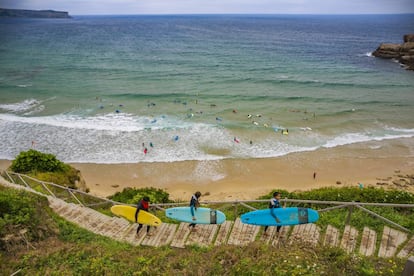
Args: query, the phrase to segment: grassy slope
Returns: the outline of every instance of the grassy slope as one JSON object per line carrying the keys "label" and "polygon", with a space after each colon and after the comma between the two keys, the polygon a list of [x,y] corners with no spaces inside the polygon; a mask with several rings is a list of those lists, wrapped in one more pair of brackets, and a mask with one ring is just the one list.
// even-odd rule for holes
{"label": "grassy slope", "polygon": [[[207,248],[191,247],[186,249],[142,247],[135,247],[93,234],[62,219],[52,212],[45,199],[35,195],[4,188],[0,186],[0,234],[2,238],[14,236],[14,243],[7,246],[3,239],[0,254],[0,271],[7,275],[19,270],[22,275],[167,275],[175,274],[180,275],[343,275],[400,275],[404,265],[404,260],[394,259],[367,258],[348,255],[338,248],[311,248],[301,245],[276,248],[256,242],[246,247],[224,246]],[[26,235],[28,243],[18,237],[18,230],[27,229]],[[5,202],[12,202],[20,207],[16,209]]]}

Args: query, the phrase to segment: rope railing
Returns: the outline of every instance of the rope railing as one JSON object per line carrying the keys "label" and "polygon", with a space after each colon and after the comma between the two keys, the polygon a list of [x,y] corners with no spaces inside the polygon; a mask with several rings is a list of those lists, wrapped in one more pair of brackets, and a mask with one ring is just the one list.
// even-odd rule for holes
{"label": "rope railing", "polygon": [[[67,192],[76,203],[88,207],[101,206],[107,204],[115,205],[120,204],[134,206],[136,204],[127,204],[96,196],[83,191],[63,186],[50,182],[41,181],[29,176],[4,170],[3,175],[7,176],[9,181],[15,184],[23,185],[33,190],[36,190],[30,186],[30,182],[24,180],[25,178],[39,184],[44,189],[44,193],[55,198],[60,198],[52,191],[51,187]],[[293,199],[284,198],[279,201],[284,204],[289,203],[307,204],[322,205],[335,205],[335,206],[319,209],[318,212],[320,213],[343,208],[348,208],[348,215],[345,224],[349,224],[354,207],[402,230],[407,232],[411,232],[410,230],[364,207],[382,207],[405,208],[414,208],[414,204],[381,203],[354,202],[332,201],[309,200]],[[251,210],[257,210],[257,208],[248,204],[257,203],[268,203],[267,199],[262,200],[242,200],[220,201],[202,201],[201,204],[206,205],[225,204],[234,206],[236,215],[238,206],[241,206]],[[172,203],[157,203],[151,204],[151,207],[162,211],[169,207],[178,206],[183,206],[188,205],[188,202],[176,202]],[[77,194],[83,197],[87,197],[98,202],[82,202],[79,197],[76,196]],[[16,182],[16,178],[21,181]],[[12,176],[16,176],[15,180]]]}

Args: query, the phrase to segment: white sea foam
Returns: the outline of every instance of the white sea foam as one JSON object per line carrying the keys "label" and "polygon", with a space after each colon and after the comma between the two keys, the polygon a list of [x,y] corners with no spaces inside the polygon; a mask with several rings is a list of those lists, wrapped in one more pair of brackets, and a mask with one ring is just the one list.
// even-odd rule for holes
{"label": "white sea foam", "polygon": [[[407,129],[392,127],[382,127],[371,132],[335,133],[328,136],[321,134],[316,130],[304,132],[299,129],[293,131],[286,137],[270,131],[254,138],[254,143],[250,144],[249,139],[253,133],[246,133],[238,136],[240,143],[234,143],[235,133],[225,127],[190,121],[185,121],[169,116],[145,117],[123,113],[119,114],[111,114],[88,117],[64,114],[54,116],[34,117],[24,117],[11,114],[0,114],[0,158],[13,159],[20,151],[27,150],[31,145],[31,141],[36,141],[36,149],[55,154],[60,159],[67,162],[104,163],[148,162],[169,162],[189,160],[216,160],[228,158],[262,158],[282,156],[290,153],[316,150],[321,147],[330,148],[349,144],[407,137],[414,137],[414,129]],[[206,175],[210,181],[224,177],[219,167],[208,167],[202,166],[196,169],[200,175]],[[142,143],[148,148],[148,153],[144,155]],[[213,154],[208,149],[219,149]]]}
{"label": "white sea foam", "polygon": [[31,110],[22,114],[25,116],[27,116],[36,114],[41,112],[44,111],[45,107],[44,105],[39,105],[35,107]]}
{"label": "white sea foam", "polygon": [[136,131],[140,131],[145,129],[150,130],[174,128],[184,128],[189,126],[189,123],[180,120],[173,117],[159,116],[161,117],[152,117],[140,116],[124,113],[117,114],[111,113],[110,114],[100,115],[89,117],[85,117],[77,115],[67,114],[62,114],[50,116],[30,117],[23,117],[11,114],[0,114],[0,120],[12,122],[16,122],[34,125],[44,125],[74,129],[120,131],[131,132]]}
{"label": "white sea foam", "polygon": [[31,110],[32,109],[41,104],[41,102],[35,99],[27,99],[21,102],[6,104],[0,104],[0,109],[7,111],[10,111],[16,113],[27,111]]}
{"label": "white sea foam", "polygon": [[373,145],[369,147],[369,148],[374,150],[379,149],[382,147],[379,145]]}
{"label": "white sea foam", "polygon": [[331,148],[351,144],[364,142],[375,141],[380,141],[394,139],[405,138],[409,138],[414,137],[414,129],[408,130],[410,129],[399,129],[395,128],[392,132],[379,134],[365,133],[349,133],[337,136],[327,141],[323,146],[323,147],[327,148]]}

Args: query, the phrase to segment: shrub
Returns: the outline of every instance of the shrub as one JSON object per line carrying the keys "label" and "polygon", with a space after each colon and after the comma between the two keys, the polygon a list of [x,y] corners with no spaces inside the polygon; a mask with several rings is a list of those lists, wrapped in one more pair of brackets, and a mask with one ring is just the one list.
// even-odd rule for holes
{"label": "shrub", "polygon": [[66,165],[62,162],[57,159],[54,155],[42,153],[35,150],[31,149],[25,152],[21,152],[12,163],[11,170],[18,173],[44,172],[63,172],[68,169],[68,165]]}
{"label": "shrub", "polygon": [[69,165],[62,162],[53,155],[44,153],[31,149],[29,151],[21,152],[11,164],[10,169],[15,172],[27,174],[41,181],[50,182],[76,189],[76,181],[80,181],[79,173],[77,170]]}
{"label": "shrub", "polygon": [[115,193],[114,195],[109,197],[109,199],[120,202],[124,203],[135,204],[139,202],[144,196],[148,196],[151,203],[166,203],[173,202],[169,198],[169,194],[164,190],[151,187],[147,188],[141,188],[137,189],[128,187],[123,189],[123,191]]}
{"label": "shrub", "polygon": [[[50,220],[49,216],[45,210],[48,209],[48,202],[46,198],[33,194],[27,192],[4,188],[0,185],[0,238],[7,235],[15,237],[18,240],[23,240],[19,232],[23,230],[26,234],[27,241],[36,241],[41,239],[54,233],[54,227]],[[5,249],[5,243],[2,243],[3,239],[0,239],[0,248]]]}
{"label": "shrub", "polygon": [[[386,203],[414,204],[414,194],[408,192],[397,190],[386,190],[382,188],[369,187],[362,189],[355,187],[346,187],[338,188],[326,187],[297,193],[290,193],[283,190],[279,191],[282,195],[282,199],[286,197],[290,199],[316,200],[325,201],[367,202]],[[269,199],[272,197],[273,191],[267,195],[259,197],[259,199]]]}

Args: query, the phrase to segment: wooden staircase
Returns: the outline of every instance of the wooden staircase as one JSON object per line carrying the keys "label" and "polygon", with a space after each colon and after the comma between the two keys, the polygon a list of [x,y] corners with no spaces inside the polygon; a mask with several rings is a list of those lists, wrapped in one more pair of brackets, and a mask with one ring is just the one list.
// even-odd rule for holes
{"label": "wooden staircase", "polygon": [[365,226],[361,234],[354,227],[347,225],[342,231],[330,225],[323,231],[315,224],[304,224],[291,227],[282,227],[278,234],[275,227],[270,226],[266,234],[260,231],[262,227],[243,224],[239,218],[234,221],[227,221],[220,225],[197,225],[197,231],[191,231],[187,223],[174,224],[164,223],[158,228],[152,227],[150,231],[151,235],[147,235],[145,226],[136,236],[137,224],[132,224],[122,218],[110,217],[92,209],[71,203],[67,203],[60,199],[49,197],[50,207],[62,217],[92,232],[137,246],[139,245],[156,247],[169,245],[173,247],[184,248],[191,245],[204,246],[216,246],[224,244],[239,246],[245,246],[256,240],[275,246],[283,244],[288,245],[296,243],[306,244],[313,246],[320,242],[324,245],[334,247],[339,246],[349,253],[358,253],[365,256],[372,256],[376,254],[380,257],[388,258],[394,256],[405,258],[414,253],[414,236],[407,242],[408,237],[406,233],[384,226],[378,249],[377,246],[378,236],[375,231]]}
{"label": "wooden staircase", "polygon": [[[405,258],[414,254],[414,235],[410,239],[406,233],[385,226],[382,233],[377,233],[366,226],[360,234],[354,227],[347,225],[342,231],[330,225],[323,230],[315,224],[304,224],[291,227],[281,227],[279,234],[274,227],[270,226],[265,235],[260,226],[243,224],[238,217],[235,221],[226,221],[220,225],[197,225],[197,231],[191,231],[187,223],[174,224],[164,223],[156,228],[151,226],[150,235],[146,234],[146,226],[136,235],[137,224],[133,224],[122,218],[107,216],[93,209],[72,203],[68,203],[56,197],[47,196],[51,208],[62,217],[94,233],[136,246],[140,245],[157,247],[166,246],[181,248],[192,245],[203,246],[216,246],[225,244],[237,246],[246,246],[250,243],[257,240],[273,246],[290,245],[295,243],[306,244],[314,246],[320,243],[326,246],[334,247],[339,246],[349,253],[358,253],[365,256],[372,256],[376,254],[380,257],[386,258],[394,256]],[[45,195],[23,186],[10,183],[1,179],[0,184],[13,188],[22,189],[45,196]],[[380,241],[377,236],[381,235]]]}

